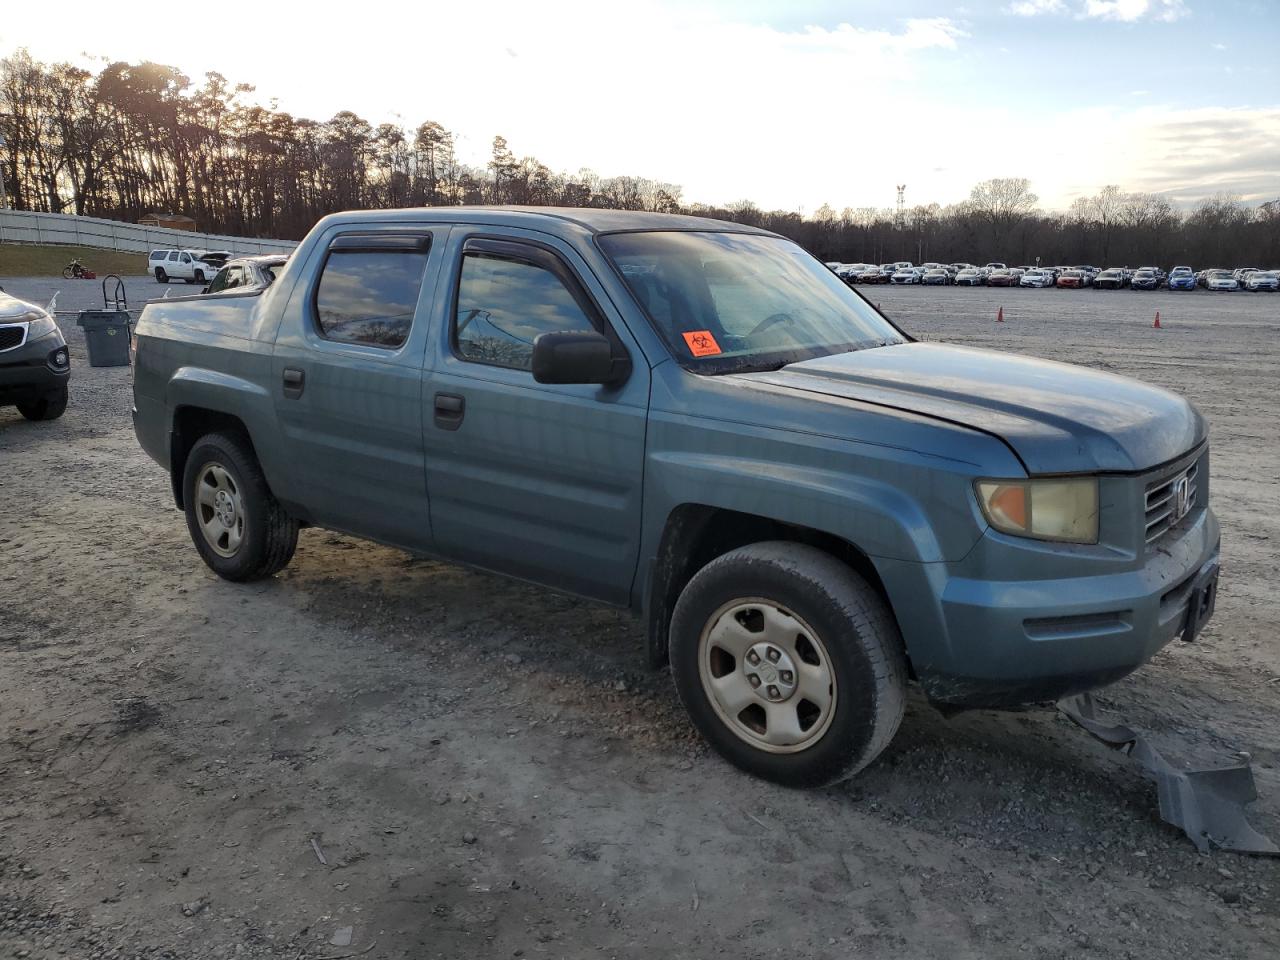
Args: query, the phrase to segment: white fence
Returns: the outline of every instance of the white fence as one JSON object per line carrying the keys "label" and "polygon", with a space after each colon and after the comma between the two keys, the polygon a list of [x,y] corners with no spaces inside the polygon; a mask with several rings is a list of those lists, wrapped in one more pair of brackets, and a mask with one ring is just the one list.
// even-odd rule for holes
{"label": "white fence", "polygon": [[244,255],[291,252],[297,245],[296,241],[244,238],[136,225],[110,220],[61,214],[0,210],[0,243],[30,243],[76,245],[120,251],[145,253],[153,249],[177,247],[192,249],[228,250],[235,255]]}

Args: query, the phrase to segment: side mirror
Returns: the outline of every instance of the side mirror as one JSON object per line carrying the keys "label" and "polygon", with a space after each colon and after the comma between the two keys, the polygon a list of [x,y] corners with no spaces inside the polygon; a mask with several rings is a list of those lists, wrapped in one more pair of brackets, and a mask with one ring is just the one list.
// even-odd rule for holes
{"label": "side mirror", "polygon": [[534,341],[531,367],[535,381],[547,384],[608,384],[623,381],[630,372],[630,360],[624,357],[614,358],[612,343],[597,331],[559,331],[541,334]]}
{"label": "side mirror", "polygon": [[208,294],[210,291],[210,285],[206,285],[201,289],[201,294]]}

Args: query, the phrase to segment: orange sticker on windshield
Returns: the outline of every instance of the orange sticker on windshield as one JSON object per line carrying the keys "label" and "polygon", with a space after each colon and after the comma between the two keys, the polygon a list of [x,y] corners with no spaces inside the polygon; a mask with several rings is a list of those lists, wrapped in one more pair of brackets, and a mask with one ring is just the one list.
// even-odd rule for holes
{"label": "orange sticker on windshield", "polygon": [[702,330],[703,331],[684,332],[682,335],[690,351],[694,357],[700,357],[718,355],[722,352],[714,337],[710,331]]}

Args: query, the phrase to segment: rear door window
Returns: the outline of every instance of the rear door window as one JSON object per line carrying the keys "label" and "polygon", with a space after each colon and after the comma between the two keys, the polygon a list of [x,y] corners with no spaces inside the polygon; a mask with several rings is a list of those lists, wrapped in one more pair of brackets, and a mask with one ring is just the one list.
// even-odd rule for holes
{"label": "rear door window", "polygon": [[230,276],[232,268],[222,268],[209,284],[206,291],[208,293],[216,293],[228,288],[230,284]]}
{"label": "rear door window", "polygon": [[343,235],[331,244],[315,293],[314,312],[318,332],[327,340],[393,349],[403,346],[408,337],[427,265],[430,237],[398,234],[379,235]]}

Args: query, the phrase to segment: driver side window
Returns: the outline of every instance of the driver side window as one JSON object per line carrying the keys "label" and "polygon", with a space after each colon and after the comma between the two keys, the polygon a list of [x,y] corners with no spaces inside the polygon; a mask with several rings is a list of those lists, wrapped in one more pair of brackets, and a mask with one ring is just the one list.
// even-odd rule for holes
{"label": "driver side window", "polygon": [[534,340],[543,333],[561,331],[591,331],[594,325],[562,280],[549,270],[531,263],[486,253],[465,253],[462,263],[453,333],[456,352],[462,360],[523,370],[531,369]]}

